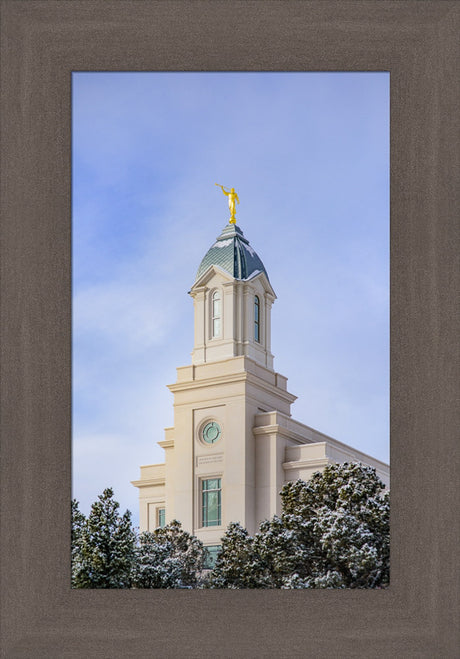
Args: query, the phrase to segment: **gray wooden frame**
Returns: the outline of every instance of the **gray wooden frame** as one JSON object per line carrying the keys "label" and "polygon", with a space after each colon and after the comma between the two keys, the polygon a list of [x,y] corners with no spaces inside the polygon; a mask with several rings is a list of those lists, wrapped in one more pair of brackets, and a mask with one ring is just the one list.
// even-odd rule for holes
{"label": "gray wooden frame", "polygon": [[[232,0],[84,1],[2,0],[2,16],[2,429],[1,529],[2,533],[2,656],[9,657],[233,657],[458,657],[458,450],[458,408],[454,407],[458,358],[452,303],[458,284],[454,271],[458,200],[458,2],[422,0],[418,2]],[[70,79],[72,70],[388,70],[391,76],[391,372],[392,568],[390,589],[377,591],[72,591],[69,586],[70,559],[71,433],[71,254]]]}

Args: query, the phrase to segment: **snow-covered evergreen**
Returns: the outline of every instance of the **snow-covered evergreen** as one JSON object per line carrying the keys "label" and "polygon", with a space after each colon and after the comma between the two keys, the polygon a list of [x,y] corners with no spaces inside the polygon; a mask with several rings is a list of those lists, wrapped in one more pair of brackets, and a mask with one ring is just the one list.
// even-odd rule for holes
{"label": "snow-covered evergreen", "polygon": [[200,587],[223,588],[275,588],[288,589],[311,588],[366,588],[385,587],[389,582],[389,496],[373,468],[357,463],[337,465],[329,465],[306,482],[299,480],[285,484],[281,492],[283,513],[261,523],[258,531],[253,537],[238,523],[230,523],[224,536],[215,566],[207,575],[203,572],[204,550],[202,542],[184,530],[177,520],[152,532],[140,534],[138,538],[131,526],[131,515],[128,510],[121,516],[111,488],[106,489],[93,505],[87,519],[80,511],[76,501],[72,501],[72,586],[79,588],[192,588]]}
{"label": "snow-covered evergreen", "polygon": [[71,537],[71,582],[73,587],[78,587],[77,585],[78,577],[82,570],[82,548],[83,534],[86,523],[86,519],[79,509],[78,502],[74,499],[71,503],[71,514],[72,518]]}
{"label": "snow-covered evergreen", "polygon": [[210,578],[210,588],[349,588],[385,587],[389,582],[389,494],[384,492],[384,485],[378,478],[374,469],[358,463],[327,466],[323,472],[318,472],[307,482],[300,480],[286,484],[281,493],[283,513],[263,522],[253,538],[240,525],[230,524],[222,541],[222,549]]}
{"label": "snow-covered evergreen", "polygon": [[230,523],[222,540],[221,549],[218,555],[207,585],[213,588],[252,588],[259,587],[260,581],[258,565],[259,565],[259,558],[253,547],[254,540],[239,523]]}
{"label": "snow-covered evergreen", "polygon": [[136,588],[174,588],[182,586],[181,576],[182,570],[182,564],[180,558],[174,556],[172,546],[170,542],[158,542],[152,533],[146,532],[140,535],[139,539],[139,543],[136,549],[136,559],[133,568],[133,586]]}
{"label": "snow-covered evergreen", "polygon": [[137,588],[179,588],[196,587],[200,580],[204,555],[202,542],[195,537],[182,529],[180,522],[173,520],[170,524],[156,529],[152,532],[145,532],[140,535],[133,570],[133,585]]}
{"label": "snow-covered evergreen", "polygon": [[75,500],[72,505],[73,519],[72,531],[73,535],[72,554],[72,586],[79,588],[131,588],[131,575],[134,561],[135,535],[131,525],[131,513],[127,510],[121,517],[118,512],[119,504],[113,498],[113,491],[108,487],[93,505],[87,520],[78,509],[78,504]]}
{"label": "snow-covered evergreen", "polygon": [[72,527],[71,542],[72,564],[72,588],[189,588],[196,587],[201,583],[204,552],[202,542],[181,528],[181,524],[175,520],[163,528],[158,528],[149,533],[141,533],[138,538],[131,524],[131,513],[127,510],[122,517],[118,513],[119,505],[113,498],[113,491],[108,487],[93,505],[87,519],[80,511],[76,500],[72,500]]}

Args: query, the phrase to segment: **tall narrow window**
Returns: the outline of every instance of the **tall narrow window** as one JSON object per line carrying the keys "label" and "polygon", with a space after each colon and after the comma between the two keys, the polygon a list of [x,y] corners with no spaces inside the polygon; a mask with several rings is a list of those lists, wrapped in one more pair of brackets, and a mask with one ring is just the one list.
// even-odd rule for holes
{"label": "tall narrow window", "polygon": [[165,525],[165,508],[160,508],[157,510],[158,516],[158,527],[164,527]]}
{"label": "tall narrow window", "polygon": [[217,557],[221,549],[221,545],[215,545],[209,546],[209,545],[204,547],[204,556],[203,569],[213,569],[215,565]]}
{"label": "tall narrow window", "polygon": [[202,482],[202,527],[221,526],[221,478],[203,479]]}
{"label": "tall narrow window", "polygon": [[221,297],[219,291],[214,291],[212,298],[212,338],[219,337],[221,333]]}
{"label": "tall narrow window", "polygon": [[254,301],[254,338],[256,342],[260,342],[260,301],[258,296],[255,296]]}

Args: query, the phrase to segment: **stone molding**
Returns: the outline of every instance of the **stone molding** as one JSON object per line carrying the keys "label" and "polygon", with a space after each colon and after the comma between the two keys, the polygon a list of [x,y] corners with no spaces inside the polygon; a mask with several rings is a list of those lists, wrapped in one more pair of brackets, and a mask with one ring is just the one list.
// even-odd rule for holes
{"label": "stone molding", "polygon": [[162,477],[164,478],[156,478],[144,479],[133,481],[130,482],[136,487],[141,488],[141,487],[154,486],[165,485],[166,481],[166,478]]}

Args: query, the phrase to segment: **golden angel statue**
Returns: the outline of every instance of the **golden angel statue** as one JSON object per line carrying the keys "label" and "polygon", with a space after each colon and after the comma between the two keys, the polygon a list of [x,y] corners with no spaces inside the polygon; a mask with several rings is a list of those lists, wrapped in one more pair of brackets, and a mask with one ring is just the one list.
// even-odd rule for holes
{"label": "golden angel statue", "polygon": [[239,204],[240,202],[238,196],[233,186],[230,191],[225,190],[224,186],[216,183],[217,187],[221,187],[222,191],[228,198],[228,203],[230,211],[230,218],[229,223],[236,224],[235,211],[235,200]]}

